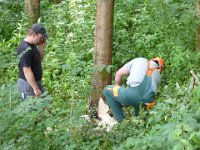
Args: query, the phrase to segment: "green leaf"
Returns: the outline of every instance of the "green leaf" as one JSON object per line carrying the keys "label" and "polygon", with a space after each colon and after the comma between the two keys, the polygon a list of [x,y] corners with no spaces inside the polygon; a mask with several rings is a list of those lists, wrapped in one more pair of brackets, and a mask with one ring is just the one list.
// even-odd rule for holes
{"label": "green leaf", "polygon": [[192,141],[199,146],[200,146],[200,139],[196,137],[192,137]]}
{"label": "green leaf", "polygon": [[134,145],[133,141],[136,139],[130,137],[130,139],[129,137],[126,141],[126,148],[129,148]]}
{"label": "green leaf", "polygon": [[192,139],[196,134],[196,132],[194,132],[190,135],[189,139]]}
{"label": "green leaf", "polygon": [[188,150],[193,150],[193,147],[188,140],[184,139],[180,140],[180,142],[184,144],[184,147]]}
{"label": "green leaf", "polygon": [[193,132],[193,130],[189,125],[185,124],[183,124],[183,131],[185,131],[189,133]]}
{"label": "green leaf", "polygon": [[184,149],[184,145],[182,143],[178,142],[178,144],[176,144],[173,148],[173,150],[183,150]]}
{"label": "green leaf", "polygon": [[200,146],[200,132],[196,132],[195,136],[193,137],[192,138],[193,142],[199,146]]}
{"label": "green leaf", "polygon": [[105,68],[107,66],[104,64],[102,64],[99,69],[100,74]]}
{"label": "green leaf", "polygon": [[15,139],[13,138],[9,140],[8,144],[10,145],[14,143]]}
{"label": "green leaf", "polygon": [[112,67],[113,69],[113,65],[109,65],[106,67],[106,71],[109,75],[111,72]]}

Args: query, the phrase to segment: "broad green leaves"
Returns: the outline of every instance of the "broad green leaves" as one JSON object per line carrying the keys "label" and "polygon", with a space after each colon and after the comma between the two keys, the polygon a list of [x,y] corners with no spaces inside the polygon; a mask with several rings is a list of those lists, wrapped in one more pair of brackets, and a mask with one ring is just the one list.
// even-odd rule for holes
{"label": "broad green leaves", "polygon": [[[50,5],[48,0],[41,0],[42,15],[41,20],[47,29],[49,37],[45,51],[45,57],[43,62],[44,74],[43,81],[47,90],[50,95],[43,99],[40,98],[27,101],[21,101],[16,86],[6,86],[17,81],[16,49],[19,42],[25,35],[28,29],[25,15],[13,26],[17,26],[11,39],[0,43],[0,60],[1,64],[0,69],[0,83],[1,87],[0,100],[0,149],[44,149],[104,149],[109,150],[113,149],[117,150],[128,149],[154,150],[165,149],[192,149],[196,150],[200,148],[200,108],[199,104],[200,100],[200,86],[195,85],[192,90],[191,76],[188,72],[192,69],[199,74],[199,62],[200,54],[194,51],[195,44],[194,35],[195,31],[194,4],[194,0],[183,1],[177,0],[127,0],[123,1],[119,0],[115,0],[114,32],[113,61],[112,65],[102,65],[98,71],[108,73],[114,72],[126,61],[135,57],[145,57],[149,58],[157,56],[162,56],[165,60],[166,67],[162,75],[162,84],[159,92],[156,98],[156,106],[148,111],[141,111],[140,116],[136,118],[133,115],[133,108],[129,107],[125,112],[127,119],[120,123],[110,132],[97,128],[93,121],[86,121],[81,118],[81,115],[86,114],[88,109],[87,99],[91,88],[91,83],[92,79],[91,75],[94,70],[92,56],[94,44],[95,16],[96,10],[95,6],[96,2],[92,0],[64,1],[58,5]],[[10,28],[14,24],[9,24],[6,28],[11,35]],[[12,7],[18,2],[7,5]],[[11,23],[9,21],[4,21],[3,24]],[[4,12],[8,14],[11,12]]]}

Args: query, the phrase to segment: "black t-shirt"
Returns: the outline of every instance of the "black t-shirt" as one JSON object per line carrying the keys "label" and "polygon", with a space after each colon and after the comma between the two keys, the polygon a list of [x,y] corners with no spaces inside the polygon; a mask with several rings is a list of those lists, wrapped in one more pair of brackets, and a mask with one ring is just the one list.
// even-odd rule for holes
{"label": "black t-shirt", "polygon": [[40,54],[36,46],[31,44],[26,41],[23,40],[19,46],[17,50],[17,56],[19,60],[18,69],[19,67],[19,78],[21,78],[25,80],[26,82],[26,79],[24,75],[23,68],[24,67],[29,67],[31,68],[34,75],[36,81],[38,81],[42,79],[42,73],[41,58]]}

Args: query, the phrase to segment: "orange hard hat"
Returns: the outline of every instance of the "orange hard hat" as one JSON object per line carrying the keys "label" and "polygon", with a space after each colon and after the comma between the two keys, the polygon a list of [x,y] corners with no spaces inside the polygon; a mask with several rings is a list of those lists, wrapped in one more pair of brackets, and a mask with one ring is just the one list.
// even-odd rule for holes
{"label": "orange hard hat", "polygon": [[161,69],[162,71],[164,68],[164,60],[161,58],[157,57],[152,59],[153,61],[157,61],[159,65],[159,66]]}

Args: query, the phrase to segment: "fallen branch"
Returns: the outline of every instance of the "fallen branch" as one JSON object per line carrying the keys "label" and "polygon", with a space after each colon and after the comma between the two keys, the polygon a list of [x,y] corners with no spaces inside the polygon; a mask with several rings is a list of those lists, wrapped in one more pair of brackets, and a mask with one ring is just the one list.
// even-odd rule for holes
{"label": "fallen branch", "polygon": [[193,79],[193,83],[194,85],[196,80],[196,84],[199,85],[200,85],[200,82],[198,78],[194,73],[192,69],[190,72],[192,75]]}

